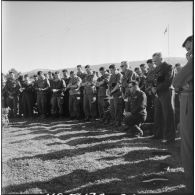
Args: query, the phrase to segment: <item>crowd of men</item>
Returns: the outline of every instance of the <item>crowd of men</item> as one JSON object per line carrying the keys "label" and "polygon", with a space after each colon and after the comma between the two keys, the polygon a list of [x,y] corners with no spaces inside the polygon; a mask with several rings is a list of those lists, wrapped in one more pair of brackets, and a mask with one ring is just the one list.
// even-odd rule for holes
{"label": "crowd of men", "polygon": [[[45,74],[40,70],[33,78],[32,82],[28,74],[20,75],[16,78],[13,72],[9,72],[9,78],[3,77],[2,88],[2,107],[10,107],[9,117],[20,117],[31,118],[37,115],[42,119],[49,117],[70,117],[71,120],[82,120],[95,122],[97,118],[100,118],[100,122],[106,125],[112,126],[121,130],[126,131],[132,136],[139,137],[144,135],[141,126],[145,121],[154,123],[153,139],[159,139],[168,144],[175,142],[176,133],[176,129],[180,122],[180,127],[185,132],[185,126],[189,126],[189,118],[193,114],[188,110],[192,109],[186,101],[192,102],[192,99],[188,100],[193,89],[192,84],[192,49],[193,36],[189,36],[182,45],[187,51],[186,57],[190,68],[186,69],[186,65],[183,69],[179,63],[173,66],[164,61],[161,53],[153,53],[152,59],[148,59],[145,65],[144,63],[132,70],[127,61],[122,61],[118,70],[115,64],[111,64],[108,69],[101,67],[98,72],[93,71],[90,65],[83,67],[77,64],[77,72],[73,71],[68,72],[66,68],[62,72],[62,77],[59,71],[53,73],[49,72]],[[186,150],[193,151],[192,145],[188,144],[193,143],[191,130],[186,139],[186,133],[183,133],[183,140],[189,145],[184,144],[182,152],[185,168],[188,172],[189,166],[185,159],[192,159],[188,154],[186,158]],[[183,94],[182,105],[185,109],[182,115],[180,111],[180,94]]]}

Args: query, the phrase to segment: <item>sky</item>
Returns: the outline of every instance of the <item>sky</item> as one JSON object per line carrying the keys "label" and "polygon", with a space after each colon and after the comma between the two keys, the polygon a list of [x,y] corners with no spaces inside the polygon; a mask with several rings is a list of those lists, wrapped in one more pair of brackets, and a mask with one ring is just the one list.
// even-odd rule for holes
{"label": "sky", "polygon": [[[6,72],[14,67],[17,71],[24,72],[36,69],[57,69],[74,67],[79,64],[84,65],[88,64],[93,65],[107,63],[116,63],[125,60],[131,61],[140,60],[144,60],[150,58],[154,52],[161,51],[164,57],[185,57],[186,51],[181,46],[186,37],[192,35],[193,29],[193,20],[192,12],[193,6],[192,1],[166,2],[95,2],[59,2],[50,1],[46,2],[26,1],[2,1],[2,71]],[[168,32],[164,33],[167,26],[169,26]],[[169,38],[169,53],[168,50],[168,36]]]}

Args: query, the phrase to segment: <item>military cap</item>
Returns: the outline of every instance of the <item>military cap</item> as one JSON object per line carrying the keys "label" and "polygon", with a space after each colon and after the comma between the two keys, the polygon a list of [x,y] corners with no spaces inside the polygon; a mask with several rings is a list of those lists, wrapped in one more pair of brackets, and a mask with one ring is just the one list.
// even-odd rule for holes
{"label": "military cap", "polygon": [[82,67],[82,65],[77,65],[77,67]]}
{"label": "military cap", "polygon": [[33,77],[37,77],[37,75],[33,75]]}
{"label": "military cap", "polygon": [[44,72],[41,71],[38,71],[37,74],[39,75]]}
{"label": "military cap", "polygon": [[90,65],[86,65],[85,68],[86,70],[86,68],[90,68]]}
{"label": "military cap", "polygon": [[152,59],[149,59],[145,62],[148,63],[152,63],[153,62]]}
{"label": "military cap", "polygon": [[62,72],[68,72],[68,70],[67,69],[63,69]]}
{"label": "military cap", "polygon": [[70,71],[70,74],[74,74],[74,71]]}
{"label": "military cap", "polygon": [[104,67],[100,67],[99,70],[100,71],[102,71],[106,69]]}
{"label": "military cap", "polygon": [[115,64],[111,64],[109,67],[109,69],[116,69],[116,65]]}
{"label": "military cap", "polygon": [[193,36],[188,36],[190,37],[187,37],[182,45],[182,47],[185,47],[185,45],[188,41],[192,42],[193,40]]}
{"label": "military cap", "polygon": [[59,74],[59,71],[56,71],[55,74]]}
{"label": "military cap", "polygon": [[15,72],[11,71],[8,73],[11,74]]}
{"label": "military cap", "polygon": [[141,67],[145,66],[145,64],[140,64],[140,68]]}
{"label": "military cap", "polygon": [[30,76],[27,74],[24,75],[25,78]]}

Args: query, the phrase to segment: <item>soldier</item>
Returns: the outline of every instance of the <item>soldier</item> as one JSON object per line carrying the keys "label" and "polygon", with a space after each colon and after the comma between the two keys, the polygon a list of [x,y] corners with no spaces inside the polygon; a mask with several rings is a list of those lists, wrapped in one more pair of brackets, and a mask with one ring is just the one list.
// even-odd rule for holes
{"label": "soldier", "polygon": [[18,98],[20,85],[18,81],[15,78],[15,76],[13,72],[9,72],[9,77],[6,82],[5,90],[7,95],[6,99],[6,103],[9,108],[10,106],[10,117],[16,117],[18,112]]}
{"label": "soldier", "polygon": [[96,92],[95,83],[96,83],[93,72],[91,70],[90,65],[85,65],[86,73],[87,73],[81,84],[81,86],[84,86],[84,97],[83,102],[85,117],[85,121],[89,121],[91,116],[93,121],[95,118],[97,114],[96,109],[94,105],[94,103],[96,100],[95,95],[96,97]]}
{"label": "soldier", "polygon": [[193,153],[194,146],[193,141],[194,135],[193,137],[194,130],[193,123],[194,119],[193,114],[193,66],[194,59],[193,54],[193,36],[189,36],[184,42],[182,46],[183,47],[187,50],[187,55],[188,62],[175,77],[173,83],[176,89],[181,89],[180,106],[180,124],[181,146],[181,156],[182,164],[184,168],[185,178],[187,190],[189,193],[193,193],[193,188],[194,184],[193,167],[194,169],[193,159],[194,151]]}
{"label": "soldier", "polygon": [[22,90],[21,92],[21,88],[24,82],[24,76],[20,74],[19,73],[18,80],[17,78],[20,87],[19,92],[19,117],[21,117],[24,113],[24,108],[22,100],[23,92]]}
{"label": "soldier", "polygon": [[49,89],[50,85],[49,80],[45,78],[43,73],[42,71],[38,71],[38,79],[35,85],[35,89],[37,92],[37,101],[38,111],[41,116],[41,118],[45,119],[46,118],[47,108],[46,109],[47,103],[47,90]]}
{"label": "soldier", "polygon": [[108,88],[108,83],[110,75],[106,72],[104,67],[101,67],[99,70],[101,75],[102,76],[97,79],[96,87],[98,87],[99,88],[97,94],[98,92],[98,107],[100,119],[104,122],[103,120],[104,110],[104,99],[105,99],[107,95],[106,96],[106,91]]}
{"label": "soldier", "polygon": [[24,82],[21,83],[21,89],[20,89],[22,93],[22,101],[24,116],[25,118],[29,117],[32,118],[33,116],[33,86],[32,82],[30,82],[28,74],[27,74],[25,75],[24,76]]}
{"label": "soldier", "polygon": [[120,68],[121,66],[123,76],[122,77],[122,85],[121,83],[122,89],[122,96],[125,101],[125,110],[128,111],[129,103],[127,100],[128,93],[127,95],[128,92],[129,94],[128,89],[128,83],[132,81],[132,80],[136,80],[136,76],[135,72],[129,69],[128,63],[127,61],[123,61],[122,60],[121,64]]}
{"label": "soldier", "polygon": [[71,89],[69,91],[69,109],[71,120],[77,119],[78,121],[80,118],[80,105],[79,107],[80,101],[80,88],[79,90],[81,82],[81,81],[80,77],[76,76],[76,75],[73,70],[72,72],[71,70],[70,75],[70,79],[69,83],[67,87],[67,88]]}
{"label": "soldier", "polygon": [[111,64],[109,67],[111,74],[108,85],[108,95],[111,97],[110,102],[110,109],[112,120],[113,121],[111,125],[114,125],[115,127],[119,127],[121,126],[123,110],[122,99],[121,81],[121,79],[122,75],[116,70],[116,68],[115,64]]}
{"label": "soldier", "polygon": [[38,113],[37,102],[37,91],[35,90],[36,82],[37,84],[38,76],[37,75],[33,75],[33,79],[35,80],[32,81],[33,91],[33,95],[32,93],[33,99],[33,112],[34,112]]}
{"label": "soldier", "polygon": [[53,117],[55,117],[60,115],[61,117],[63,114],[63,102],[64,98],[63,100],[64,93],[66,86],[65,82],[64,80],[60,78],[60,74],[59,71],[56,71],[54,77],[54,78],[55,79],[51,80],[50,85],[51,92],[52,94],[50,104],[51,102],[51,115],[52,113]]}
{"label": "soldier", "polygon": [[142,74],[146,77],[147,76],[147,72],[148,72],[147,68],[145,64],[141,64],[140,66]]}
{"label": "soldier", "polygon": [[[64,100],[63,109],[64,115],[67,119],[70,115],[69,112],[69,89],[65,89],[64,96]],[[62,70],[63,74],[63,78],[62,78],[65,82],[66,86],[69,84],[70,78],[68,74],[68,70],[67,69],[63,69],[65,70]]]}
{"label": "soldier", "polygon": [[[51,114],[51,99],[52,95],[51,88],[49,88],[47,92],[47,115],[50,116]],[[48,71],[47,76],[48,79],[51,86],[52,79],[53,81],[53,76],[51,72],[52,71]]]}
{"label": "soldier", "polygon": [[137,81],[131,81],[129,84],[129,88],[131,93],[130,104],[130,112],[125,112],[124,114],[125,116],[124,121],[126,126],[125,130],[130,130],[130,133],[134,136],[138,137],[143,136],[143,132],[140,127],[141,124],[146,120],[147,114],[146,108],[147,104],[147,99],[146,94],[142,91],[140,89]]}
{"label": "soldier", "polygon": [[152,60],[153,59],[148,59],[147,62],[146,62],[149,68],[148,71],[145,83],[145,91],[147,98],[147,121],[149,122],[153,122],[154,118],[154,103],[155,95],[152,91],[152,87],[156,87],[154,86],[155,72],[155,66]]}
{"label": "soldier", "polygon": [[174,71],[173,67],[165,62],[162,61],[162,57],[161,53],[154,53],[152,57],[153,59],[153,63],[157,66],[155,70],[155,73],[156,87],[152,87],[153,94],[154,93],[156,93],[155,103],[154,110],[155,108],[154,117],[154,127],[155,125],[154,139],[164,139],[163,142],[169,143],[173,143],[175,140],[175,117],[174,100],[175,94],[174,89],[172,83],[174,76]]}
{"label": "soldier", "polygon": [[[81,118],[84,118],[85,117],[83,107],[84,109],[83,103],[83,99],[84,93],[83,95],[84,90],[84,86],[80,86],[80,114]],[[83,72],[82,67],[81,65],[77,65],[77,76],[80,77],[83,82],[84,77],[85,79],[86,73]]]}

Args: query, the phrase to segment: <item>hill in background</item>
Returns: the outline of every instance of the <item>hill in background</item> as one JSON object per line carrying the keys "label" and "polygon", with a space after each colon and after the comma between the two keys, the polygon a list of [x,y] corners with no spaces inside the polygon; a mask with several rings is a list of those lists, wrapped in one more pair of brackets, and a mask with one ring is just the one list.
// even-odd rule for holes
{"label": "hill in background", "polygon": [[[31,71],[25,72],[23,73],[25,74],[29,74],[31,76],[35,74],[37,74],[37,72],[41,70],[42,71],[45,73],[47,73],[49,71],[53,72],[57,71],[61,71],[60,72],[64,69],[65,69],[69,70],[67,71],[76,70],[76,64],[74,68],[63,67],[65,68],[59,69],[55,69],[55,67],[51,67],[54,69],[36,69]],[[164,58],[165,61],[173,65],[177,64],[175,63],[179,63],[183,66],[188,61],[184,58],[180,57],[171,57],[169,58]],[[133,69],[143,63],[145,63],[145,65],[147,60],[141,60],[139,61],[130,61],[129,63],[132,69],[135,70]],[[103,66],[107,69],[108,69],[109,65],[113,63],[103,63],[105,64],[91,65],[91,66],[93,70],[98,71],[99,71],[99,68]],[[118,63],[114,63],[112,64],[116,64],[117,68],[120,68],[120,62],[116,62]]]}

